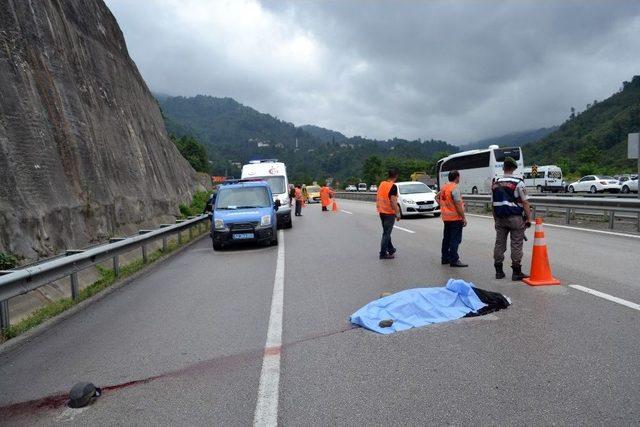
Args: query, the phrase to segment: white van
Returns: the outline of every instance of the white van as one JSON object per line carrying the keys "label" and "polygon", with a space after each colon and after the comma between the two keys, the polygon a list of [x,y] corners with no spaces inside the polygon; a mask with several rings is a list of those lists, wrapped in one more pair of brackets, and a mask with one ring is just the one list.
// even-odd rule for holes
{"label": "white van", "polygon": [[242,166],[241,179],[260,179],[266,181],[270,186],[273,196],[274,202],[280,200],[280,205],[277,214],[278,226],[281,228],[292,228],[292,223],[289,190],[289,183],[286,170],[286,165],[276,159],[267,159],[263,160],[254,160]]}
{"label": "white van", "polygon": [[563,180],[562,171],[557,165],[545,165],[543,166],[538,166],[537,170],[537,174],[533,176],[531,167],[525,167],[523,171],[523,177],[526,187],[536,188],[540,192],[549,191],[558,192],[563,190]]}

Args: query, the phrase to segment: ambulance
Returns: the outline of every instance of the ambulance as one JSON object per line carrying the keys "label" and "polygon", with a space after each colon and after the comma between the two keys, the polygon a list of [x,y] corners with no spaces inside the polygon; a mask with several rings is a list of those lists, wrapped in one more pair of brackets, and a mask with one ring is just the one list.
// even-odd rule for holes
{"label": "ambulance", "polygon": [[289,192],[289,183],[286,170],[286,165],[276,159],[253,160],[242,166],[241,179],[260,179],[267,182],[270,186],[274,201],[279,200],[280,206],[277,212],[277,220],[278,228],[292,228],[292,222]]}

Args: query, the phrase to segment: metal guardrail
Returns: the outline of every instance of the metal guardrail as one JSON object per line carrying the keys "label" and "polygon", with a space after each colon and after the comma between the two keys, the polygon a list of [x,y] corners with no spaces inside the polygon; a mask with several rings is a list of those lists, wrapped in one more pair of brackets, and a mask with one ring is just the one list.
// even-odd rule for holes
{"label": "metal guardrail", "polygon": [[[534,217],[536,211],[542,208],[552,210],[563,210],[565,215],[565,223],[570,224],[572,216],[578,211],[599,211],[606,215],[608,219],[610,229],[614,229],[616,213],[623,213],[637,215],[637,231],[640,231],[640,199],[633,197],[588,197],[537,195],[529,196],[529,201],[534,211]],[[476,205],[485,206],[489,211],[491,208],[491,195],[476,195],[468,194],[463,196],[464,202],[469,205]],[[375,201],[375,193],[355,192],[336,192],[336,196],[339,198],[364,201]]]}
{"label": "metal guardrail", "polygon": [[179,245],[182,241],[182,232],[188,231],[190,238],[193,238],[193,227],[198,226],[210,220],[208,215],[202,215],[184,220],[176,220],[176,225],[162,224],[157,230],[140,230],[138,234],[130,237],[112,238],[109,243],[91,247],[85,250],[66,250],[66,256],[55,257],[51,260],[34,264],[21,269],[0,271],[0,327],[3,331],[10,326],[9,305],[9,299],[18,296],[65,277],[71,277],[71,293],[74,300],[78,300],[79,292],[77,272],[112,258],[115,277],[119,276],[119,256],[141,247],[143,263],[148,263],[147,246],[155,241],[162,239],[162,251],[166,252],[168,245],[168,237],[177,233]]}

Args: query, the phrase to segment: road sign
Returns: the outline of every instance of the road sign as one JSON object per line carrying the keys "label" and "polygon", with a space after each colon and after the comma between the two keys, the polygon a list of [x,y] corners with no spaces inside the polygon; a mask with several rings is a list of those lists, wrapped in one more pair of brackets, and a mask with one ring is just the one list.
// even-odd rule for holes
{"label": "road sign", "polygon": [[640,159],[640,133],[628,133],[628,159]]}
{"label": "road sign", "polygon": [[534,176],[534,179],[537,174],[538,170],[538,166],[535,164],[533,165],[532,166],[532,171],[531,171],[533,178]]}

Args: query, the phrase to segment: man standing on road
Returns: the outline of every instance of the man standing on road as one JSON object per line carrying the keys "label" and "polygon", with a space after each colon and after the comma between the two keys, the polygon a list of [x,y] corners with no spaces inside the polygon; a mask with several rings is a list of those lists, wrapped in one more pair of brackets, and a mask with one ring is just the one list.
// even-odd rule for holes
{"label": "man standing on road", "polygon": [[328,207],[331,202],[332,192],[330,188],[326,185],[325,185],[321,188],[320,193],[321,203],[322,207],[322,211],[328,211]]}
{"label": "man standing on road", "polygon": [[302,216],[301,209],[302,211],[302,206],[304,202],[301,186],[296,184],[295,189],[295,216]]}
{"label": "man standing on road", "polygon": [[438,198],[441,212],[441,217],[444,223],[444,227],[441,254],[441,261],[443,265],[448,264],[452,267],[467,267],[468,265],[461,262],[459,258],[458,248],[462,240],[462,234],[463,228],[467,225],[461,193],[458,184],[461,176],[457,170],[451,170],[448,175],[448,183],[444,185],[438,194]]}
{"label": "man standing on road", "polygon": [[496,179],[492,187],[492,202],[496,233],[494,252],[494,264],[496,272],[496,279],[504,279],[503,263],[506,250],[507,237],[510,233],[511,258],[512,262],[512,280],[517,281],[529,277],[522,272],[521,263],[523,252],[523,242],[525,235],[525,229],[531,226],[531,217],[530,206],[527,200],[526,188],[523,180],[512,175],[518,166],[516,162],[512,157],[507,157],[504,162],[503,169],[504,173],[503,177]]}
{"label": "man standing on road", "polygon": [[399,218],[399,207],[397,201],[398,190],[395,182],[397,181],[398,173],[395,169],[388,170],[388,179],[381,182],[378,188],[376,200],[377,211],[381,219],[383,232],[382,231],[381,246],[379,257],[381,259],[394,259],[396,250],[391,241],[391,234],[395,223]]}

